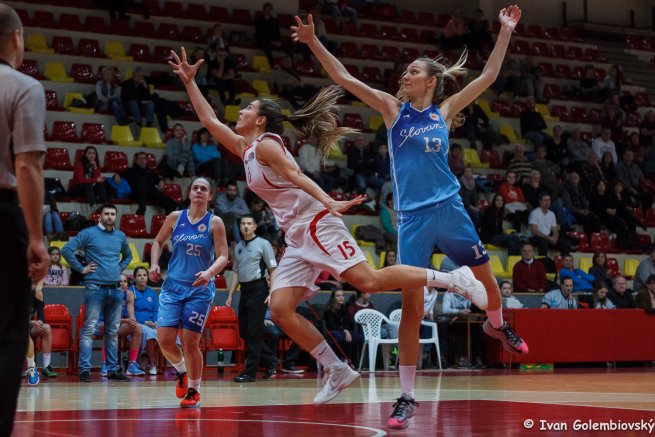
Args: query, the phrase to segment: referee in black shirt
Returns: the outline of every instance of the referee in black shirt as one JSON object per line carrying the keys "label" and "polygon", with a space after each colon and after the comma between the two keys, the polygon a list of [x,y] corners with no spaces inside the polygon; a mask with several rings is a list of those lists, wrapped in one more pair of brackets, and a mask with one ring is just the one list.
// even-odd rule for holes
{"label": "referee in black shirt", "polygon": [[266,240],[254,234],[257,227],[254,216],[249,214],[242,217],[240,221],[240,230],[244,239],[237,244],[232,255],[234,272],[226,305],[231,306],[232,297],[237,285],[237,279],[241,287],[241,295],[238,308],[239,329],[241,337],[244,341],[247,349],[245,367],[244,371],[234,378],[234,382],[254,382],[260,361],[264,363],[267,370],[264,378],[268,378],[274,374],[277,363],[277,359],[268,348],[263,340],[264,321],[269,295],[269,283],[266,277],[266,270],[271,275],[277,266],[276,259],[271,244]]}
{"label": "referee in black shirt", "polygon": [[0,436],[11,435],[21,380],[21,371],[27,348],[29,333],[29,311],[32,297],[31,284],[45,277],[49,264],[49,258],[43,243],[42,216],[42,204],[44,196],[44,182],[42,164],[42,156],[46,149],[43,136],[43,127],[45,123],[45,99],[42,85],[30,77],[15,71],[22,64],[24,45],[22,24],[16,12],[6,4],[0,3],[0,228],[3,232],[3,246],[0,252],[0,352]]}

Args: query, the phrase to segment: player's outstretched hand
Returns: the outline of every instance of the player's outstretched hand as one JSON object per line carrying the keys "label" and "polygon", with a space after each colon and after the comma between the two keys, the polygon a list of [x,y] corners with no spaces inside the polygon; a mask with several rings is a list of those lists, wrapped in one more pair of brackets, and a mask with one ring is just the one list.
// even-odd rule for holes
{"label": "player's outstretched hand", "polygon": [[149,279],[153,282],[158,282],[161,278],[161,274],[159,265],[152,265],[149,271]]}
{"label": "player's outstretched hand", "polygon": [[326,205],[326,207],[331,214],[338,217],[342,217],[342,213],[348,210],[352,207],[358,205],[362,203],[366,200],[366,196],[360,195],[353,199],[346,201],[339,201],[333,200]]}
{"label": "player's outstretched hand", "polygon": [[291,36],[294,42],[299,42],[307,44],[311,40],[314,35],[314,26],[312,14],[308,14],[308,23],[305,25],[300,17],[295,16],[295,20],[298,26],[291,26],[290,28],[293,32]]}
{"label": "player's outstretched hand", "polygon": [[197,278],[191,286],[196,287],[202,285],[202,288],[205,288],[213,279],[213,275],[207,270],[196,273],[195,275]]}
{"label": "player's outstretched hand", "polygon": [[171,54],[176,62],[168,61],[169,64],[173,69],[174,74],[178,75],[181,81],[186,84],[191,82],[194,78],[200,66],[204,63],[204,59],[200,59],[199,61],[192,65],[188,64],[185,48],[181,46],[181,60],[175,52],[176,51],[171,50]]}
{"label": "player's outstretched hand", "polygon": [[501,10],[499,14],[499,19],[501,26],[513,31],[519,21],[521,17],[521,9],[516,5],[510,5],[510,6]]}

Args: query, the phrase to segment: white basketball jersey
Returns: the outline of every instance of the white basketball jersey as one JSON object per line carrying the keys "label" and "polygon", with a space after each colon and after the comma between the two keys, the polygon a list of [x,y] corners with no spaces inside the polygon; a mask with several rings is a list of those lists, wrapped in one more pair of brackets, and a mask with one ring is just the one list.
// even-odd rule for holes
{"label": "white basketball jersey", "polygon": [[285,232],[289,226],[302,211],[324,208],[322,204],[304,191],[283,178],[272,169],[259,163],[256,157],[257,146],[264,138],[270,138],[279,143],[287,158],[295,168],[300,169],[293,157],[286,148],[280,136],[270,133],[264,133],[255,140],[244,152],[243,160],[245,168],[248,187],[259,196],[262,200],[268,204],[278,224]]}

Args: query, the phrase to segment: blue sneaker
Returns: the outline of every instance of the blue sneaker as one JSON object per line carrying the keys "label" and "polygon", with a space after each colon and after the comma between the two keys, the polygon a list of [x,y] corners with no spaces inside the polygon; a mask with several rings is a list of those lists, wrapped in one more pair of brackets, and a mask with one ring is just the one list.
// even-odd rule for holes
{"label": "blue sneaker", "polygon": [[107,366],[105,362],[102,362],[101,365],[101,371],[100,369],[101,376],[105,377],[108,375]]}
{"label": "blue sneaker", "polygon": [[126,375],[131,376],[141,376],[145,375],[145,371],[134,361],[133,361],[129,363],[126,373]]}
{"label": "blue sneaker", "polygon": [[29,367],[27,373],[27,379],[28,385],[32,385],[33,386],[38,384],[39,382],[39,374],[37,369],[33,367]]}

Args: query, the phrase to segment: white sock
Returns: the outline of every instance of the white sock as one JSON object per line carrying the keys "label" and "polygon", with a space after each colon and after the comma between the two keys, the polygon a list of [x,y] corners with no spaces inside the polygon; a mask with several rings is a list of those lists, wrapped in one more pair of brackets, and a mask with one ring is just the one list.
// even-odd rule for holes
{"label": "white sock", "polygon": [[182,360],[178,363],[171,363],[176,370],[179,374],[185,373],[187,371],[185,365],[185,361],[183,357]]}
{"label": "white sock", "polygon": [[189,379],[189,388],[192,388],[196,390],[197,391],[199,391],[200,386],[201,382],[201,379],[197,379],[193,380]]}
{"label": "white sock", "polygon": [[27,357],[27,362],[28,368],[35,368],[35,356],[31,356],[33,357]]}
{"label": "white sock", "polygon": [[400,379],[401,391],[412,399],[414,399],[414,389],[415,381],[416,365],[404,366],[400,365],[399,367]]}
{"label": "white sock", "polygon": [[310,352],[311,356],[318,360],[324,368],[328,369],[336,366],[345,365],[336,355],[324,339],[323,341]]}
{"label": "white sock", "polygon": [[427,283],[427,287],[444,288],[449,288],[452,283],[452,275],[449,273],[445,273],[430,269],[426,269]]}
{"label": "white sock", "polygon": [[490,323],[495,329],[498,329],[502,327],[504,323],[502,313],[502,307],[497,310],[486,310],[486,313]]}
{"label": "white sock", "polygon": [[45,368],[49,366],[51,362],[51,353],[43,353],[43,367]]}

